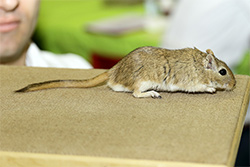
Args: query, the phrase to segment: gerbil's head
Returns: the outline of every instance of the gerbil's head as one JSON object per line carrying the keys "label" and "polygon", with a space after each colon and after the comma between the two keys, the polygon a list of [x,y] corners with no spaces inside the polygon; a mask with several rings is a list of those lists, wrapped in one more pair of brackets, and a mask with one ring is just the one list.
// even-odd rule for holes
{"label": "gerbil's head", "polygon": [[209,76],[214,87],[220,89],[231,90],[235,87],[236,83],[235,77],[229,67],[224,62],[220,60],[215,57],[213,51],[209,49],[206,50],[207,54],[206,57],[204,61],[204,66],[210,75]]}

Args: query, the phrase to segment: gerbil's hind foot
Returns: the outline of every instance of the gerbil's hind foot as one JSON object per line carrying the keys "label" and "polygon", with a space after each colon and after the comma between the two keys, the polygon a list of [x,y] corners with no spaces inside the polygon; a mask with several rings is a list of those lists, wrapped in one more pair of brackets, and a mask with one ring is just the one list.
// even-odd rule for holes
{"label": "gerbil's hind foot", "polygon": [[150,91],[144,92],[134,91],[133,94],[134,97],[139,98],[149,97],[156,98],[162,98],[158,92],[154,91]]}

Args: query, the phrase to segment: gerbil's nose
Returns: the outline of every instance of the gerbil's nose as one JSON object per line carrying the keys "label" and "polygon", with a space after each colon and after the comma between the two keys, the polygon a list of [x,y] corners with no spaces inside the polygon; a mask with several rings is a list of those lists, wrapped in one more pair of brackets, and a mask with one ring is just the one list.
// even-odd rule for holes
{"label": "gerbil's nose", "polygon": [[11,11],[15,9],[16,9],[19,4],[19,0],[0,0],[0,9],[6,11]]}

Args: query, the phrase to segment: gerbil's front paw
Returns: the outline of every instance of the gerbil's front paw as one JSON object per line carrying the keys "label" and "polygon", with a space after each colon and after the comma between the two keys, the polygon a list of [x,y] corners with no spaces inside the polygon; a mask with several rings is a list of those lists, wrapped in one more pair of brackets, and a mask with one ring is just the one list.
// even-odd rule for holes
{"label": "gerbil's front paw", "polygon": [[206,92],[212,93],[216,92],[216,89],[211,87],[208,87],[206,90]]}
{"label": "gerbil's front paw", "polygon": [[157,98],[161,99],[162,98],[158,92],[152,91],[147,92],[150,93],[151,97],[153,98]]}
{"label": "gerbil's front paw", "polygon": [[162,98],[158,92],[154,91],[149,91],[144,93],[147,94],[148,97],[152,96],[150,97],[154,98]]}

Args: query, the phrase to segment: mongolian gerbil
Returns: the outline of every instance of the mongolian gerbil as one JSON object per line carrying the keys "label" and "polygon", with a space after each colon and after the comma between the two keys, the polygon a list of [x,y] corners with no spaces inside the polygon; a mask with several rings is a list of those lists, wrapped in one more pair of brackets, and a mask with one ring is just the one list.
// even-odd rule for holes
{"label": "mongolian gerbil", "polygon": [[168,91],[173,92],[173,91],[196,92],[207,92],[212,93],[216,92],[216,89],[228,90],[232,90],[236,83],[233,73],[226,64],[215,57],[211,49],[207,49],[205,53],[195,48],[188,48],[176,50],[171,50],[154,47],[142,47],[134,50],[125,57],[110,69],[103,73],[93,78],[85,80],[55,80],[32,84],[15,92],[27,92],[53,88],[84,88],[93,87],[105,82],[106,82],[109,87],[115,91],[132,92],[134,97],[146,97],[161,98],[160,94],[155,91]]}

